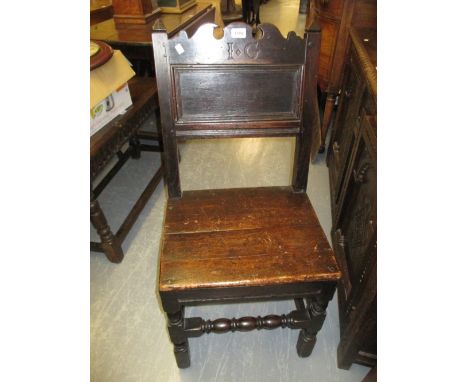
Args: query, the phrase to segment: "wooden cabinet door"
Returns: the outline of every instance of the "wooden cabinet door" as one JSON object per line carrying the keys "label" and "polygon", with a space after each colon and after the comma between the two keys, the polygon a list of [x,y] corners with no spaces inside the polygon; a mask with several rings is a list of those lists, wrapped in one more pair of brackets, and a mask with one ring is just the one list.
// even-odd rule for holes
{"label": "wooden cabinet door", "polygon": [[361,103],[365,88],[365,82],[356,64],[356,58],[351,53],[345,73],[344,84],[341,90],[340,102],[328,154],[328,161],[332,201],[332,211],[334,222],[336,215],[340,213],[336,208],[341,198],[342,192],[342,188],[345,175],[345,171],[348,166],[350,155],[354,142],[354,131],[358,121]]}
{"label": "wooden cabinet door", "polygon": [[338,286],[341,340],[338,350],[338,364],[340,368],[348,369],[354,361],[368,365],[375,365],[377,350],[376,343],[376,311],[377,297],[376,284],[377,244],[377,168],[375,127],[377,118],[370,116],[364,116],[365,109],[362,108],[363,115],[358,118],[361,122],[358,128],[357,140],[351,154],[350,164],[344,187],[343,203],[333,234],[335,254],[343,275]]}
{"label": "wooden cabinet door", "polygon": [[357,143],[352,156],[352,161],[345,191],[344,200],[341,214],[338,218],[334,233],[337,245],[336,254],[343,272],[343,276],[340,284],[342,291],[340,301],[340,321],[345,327],[348,322],[350,314],[353,310],[353,301],[359,300],[361,290],[360,286],[365,283],[366,273],[370,265],[376,256],[377,206],[376,194],[377,180],[376,155],[375,145],[372,131],[375,118],[371,117],[363,117]]}

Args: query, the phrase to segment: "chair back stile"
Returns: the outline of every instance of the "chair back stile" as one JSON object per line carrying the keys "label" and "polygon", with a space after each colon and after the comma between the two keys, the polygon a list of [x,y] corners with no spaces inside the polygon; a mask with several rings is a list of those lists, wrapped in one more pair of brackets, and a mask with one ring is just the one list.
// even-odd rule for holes
{"label": "chair back stile", "polygon": [[163,23],[157,21],[154,26],[153,43],[164,149],[163,157],[169,198],[178,198],[182,196],[179,172],[177,138],[260,137],[296,136],[292,187],[295,192],[306,192],[310,156],[313,142],[318,136],[318,110],[316,92],[316,78],[320,40],[320,31],[316,23],[306,30],[303,40],[291,31],[285,39],[274,25],[262,24],[258,26],[262,36],[252,36],[252,27],[244,23],[232,23],[225,27],[223,38],[214,37],[215,24],[204,24],[190,39],[184,30],[169,40]]}

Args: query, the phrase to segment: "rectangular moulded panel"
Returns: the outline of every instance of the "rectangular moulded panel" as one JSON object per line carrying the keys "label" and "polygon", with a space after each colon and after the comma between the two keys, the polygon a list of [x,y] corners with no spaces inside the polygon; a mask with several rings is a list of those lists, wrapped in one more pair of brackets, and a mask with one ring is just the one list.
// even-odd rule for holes
{"label": "rectangular moulded panel", "polygon": [[202,64],[195,66],[174,66],[174,86],[176,113],[175,117],[177,127],[182,125],[184,129],[189,128],[191,123],[217,123],[241,121],[296,121],[300,120],[302,66],[298,65],[289,65],[285,67],[262,65],[255,65],[236,66],[220,65],[215,68],[206,69]]}

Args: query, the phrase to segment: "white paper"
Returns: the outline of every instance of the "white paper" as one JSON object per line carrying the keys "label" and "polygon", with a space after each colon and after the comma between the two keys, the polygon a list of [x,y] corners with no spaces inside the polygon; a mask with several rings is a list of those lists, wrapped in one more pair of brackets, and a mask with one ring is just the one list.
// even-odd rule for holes
{"label": "white paper", "polygon": [[246,28],[232,28],[231,31],[231,38],[246,38]]}
{"label": "white paper", "polygon": [[180,55],[184,53],[184,49],[180,43],[179,43],[175,45],[175,48],[178,54]]}

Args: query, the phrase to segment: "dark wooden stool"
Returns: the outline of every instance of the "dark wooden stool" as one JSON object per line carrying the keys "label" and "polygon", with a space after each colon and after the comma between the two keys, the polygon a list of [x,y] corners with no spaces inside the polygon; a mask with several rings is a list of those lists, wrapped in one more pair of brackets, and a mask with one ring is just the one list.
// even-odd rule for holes
{"label": "dark wooden stool", "polygon": [[[102,170],[103,170],[113,157],[118,156],[118,161],[96,187],[91,189],[91,221],[100,236],[101,243],[91,242],[91,250],[103,252],[111,262],[117,263],[121,262],[124,256],[121,245],[127,235],[162,178],[163,172],[162,166],[158,169],[116,233],[112,232],[97,199],[99,195],[128,159],[131,156],[138,160],[141,151],[162,151],[162,145],[140,145],[138,132],[141,126],[146,119],[153,114],[157,120],[159,113],[156,84],[152,78],[133,77],[129,82],[129,86],[133,104],[124,114],[114,119],[91,137],[90,149],[91,153],[90,163],[91,173],[91,183]],[[128,142],[129,148],[122,152],[122,148]],[[151,137],[157,140],[156,136]],[[144,134],[142,138],[147,138]]]}
{"label": "dark wooden stool", "polygon": [[[162,24],[157,25],[153,38],[164,147],[164,159],[169,197],[161,242],[159,283],[158,290],[162,305],[167,314],[169,330],[178,366],[184,368],[190,365],[188,338],[200,336],[204,333],[282,328],[300,329],[296,352],[302,357],[310,355],[326,314],[326,309],[341,275],[332,251],[306,193],[312,141],[319,126],[317,122],[316,75],[320,33],[316,25],[306,32],[303,40],[291,32],[285,40],[275,26],[267,24],[257,26],[264,35],[258,40],[252,34],[252,28],[244,23],[234,22],[224,28],[224,36],[217,40],[213,35],[214,24],[205,24],[189,39],[184,31],[169,40]],[[285,187],[269,187],[215,190],[181,191],[179,175],[177,142],[182,138],[250,137],[248,136],[296,136],[296,146],[292,185]],[[184,318],[184,306],[217,302],[240,302],[262,299],[294,299],[297,309],[287,314],[261,317],[223,318],[212,321],[198,317]]]}

